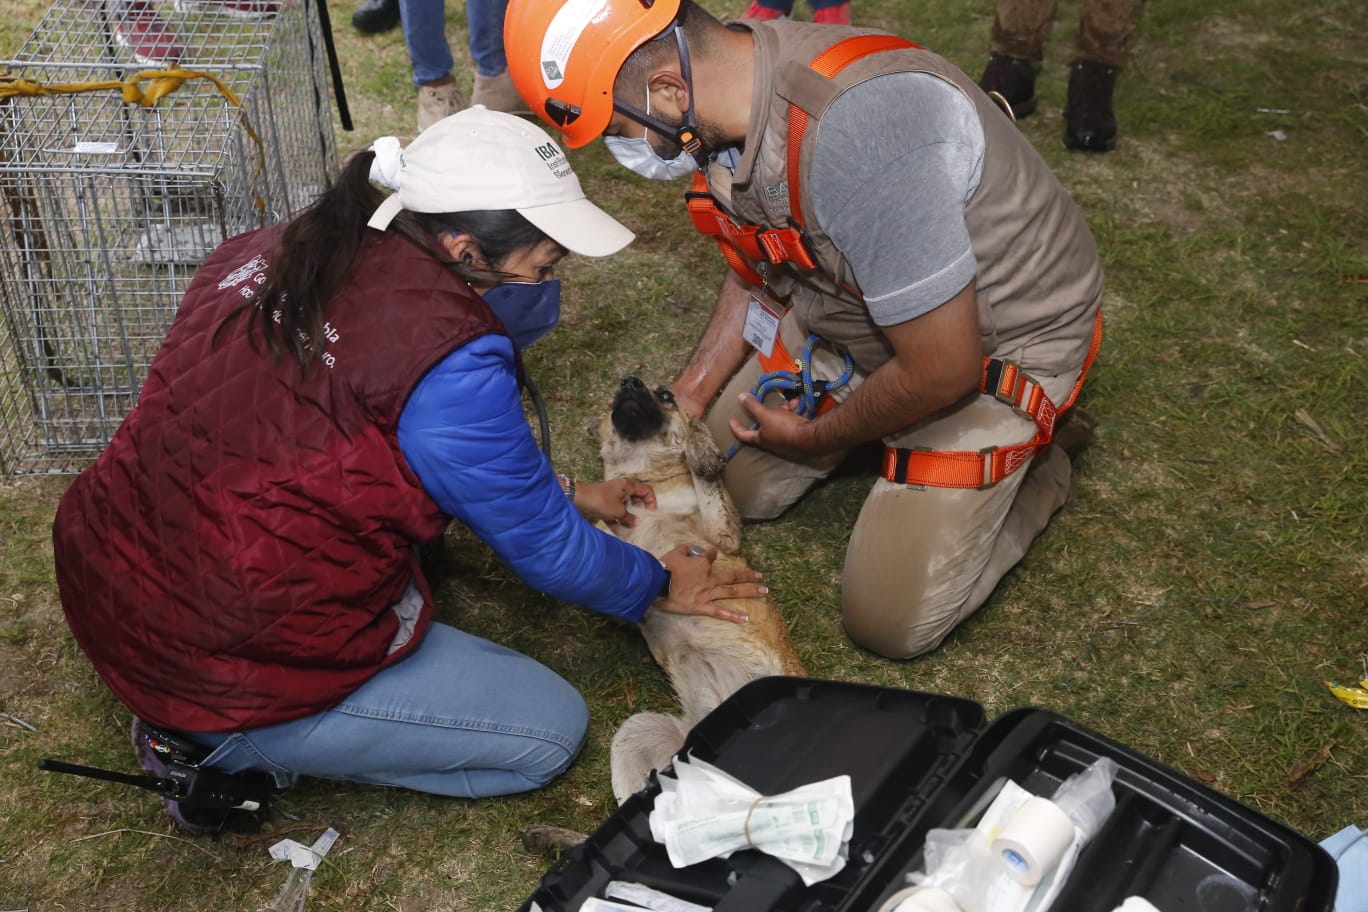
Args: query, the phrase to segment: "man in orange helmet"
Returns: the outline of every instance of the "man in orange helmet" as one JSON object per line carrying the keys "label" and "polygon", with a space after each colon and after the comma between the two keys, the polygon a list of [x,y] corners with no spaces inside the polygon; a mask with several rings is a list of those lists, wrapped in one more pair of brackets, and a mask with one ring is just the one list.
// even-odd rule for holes
{"label": "man in orange helmet", "polygon": [[725,481],[748,519],[775,518],[860,444],[883,440],[884,463],[851,534],[842,581],[844,627],[855,642],[886,657],[905,658],[930,650],[985,601],[1066,499],[1071,477],[1069,458],[1053,438],[1056,415],[1071,406],[1100,339],[1101,272],[1092,236],[1071,199],[1009,118],[967,75],[942,58],[894,36],[864,30],[789,21],[719,22],[690,0],[510,0],[504,24],[510,74],[526,102],[578,148],[602,134],[619,163],[659,180],[693,175],[686,206],[697,228],[716,239],[729,265],[712,319],[673,389],[680,404],[704,418],[722,445],[740,441]]}

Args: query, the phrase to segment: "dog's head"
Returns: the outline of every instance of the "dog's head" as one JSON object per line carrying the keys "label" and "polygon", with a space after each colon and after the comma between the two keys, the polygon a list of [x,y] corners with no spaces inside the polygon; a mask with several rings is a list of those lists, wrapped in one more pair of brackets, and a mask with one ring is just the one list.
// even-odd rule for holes
{"label": "dog's head", "polygon": [[664,386],[652,390],[637,377],[628,377],[622,381],[613,399],[611,411],[591,428],[600,442],[600,453],[606,477],[629,476],[648,482],[677,475],[686,468],[697,479],[715,483],[720,479],[724,466],[720,453],[710,433],[703,424],[679,408],[672,393]]}

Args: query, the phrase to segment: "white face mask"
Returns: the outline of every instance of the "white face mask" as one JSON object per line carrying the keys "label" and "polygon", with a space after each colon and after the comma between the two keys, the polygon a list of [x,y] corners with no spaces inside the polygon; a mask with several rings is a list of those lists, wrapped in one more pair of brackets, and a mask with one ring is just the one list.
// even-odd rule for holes
{"label": "white face mask", "polygon": [[[656,180],[673,180],[697,170],[697,164],[692,154],[682,151],[672,160],[663,160],[647,139],[648,130],[644,128],[642,137],[623,137],[609,136],[604,138],[606,146],[619,164],[646,178]],[[650,95],[648,89],[646,101],[646,114],[650,114]]]}
{"label": "white face mask", "polygon": [[660,157],[645,137],[633,138],[610,136],[604,138],[608,149],[619,164],[646,178],[656,180],[673,180],[695,171],[697,166],[692,155],[682,151],[676,158],[667,161]]}

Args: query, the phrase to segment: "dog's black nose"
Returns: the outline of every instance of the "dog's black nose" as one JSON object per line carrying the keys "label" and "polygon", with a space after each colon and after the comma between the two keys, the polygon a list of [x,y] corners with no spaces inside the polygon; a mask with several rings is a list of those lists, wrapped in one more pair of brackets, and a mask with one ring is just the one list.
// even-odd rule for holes
{"label": "dog's black nose", "polygon": [[639,391],[645,389],[645,384],[638,378],[633,376],[625,378],[621,381],[621,387],[628,390]]}

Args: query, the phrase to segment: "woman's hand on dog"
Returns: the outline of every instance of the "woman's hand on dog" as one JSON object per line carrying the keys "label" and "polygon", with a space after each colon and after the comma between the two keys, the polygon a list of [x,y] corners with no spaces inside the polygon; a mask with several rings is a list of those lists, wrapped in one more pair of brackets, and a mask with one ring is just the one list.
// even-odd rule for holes
{"label": "woman's hand on dog", "polygon": [[655,494],[649,485],[631,478],[616,478],[603,482],[577,485],[574,503],[579,512],[589,521],[602,521],[630,527],[635,525],[637,519],[629,510],[634,505],[648,509],[656,509]]}
{"label": "woman's hand on dog", "polygon": [[753,570],[731,570],[715,569],[713,565],[718,553],[716,548],[708,547],[694,557],[698,547],[682,544],[662,556],[661,561],[670,572],[669,596],[657,605],[666,612],[689,615],[704,615],[739,624],[747,623],[749,619],[747,613],[720,604],[719,600],[763,597],[769,590],[759,583],[763,575]]}

